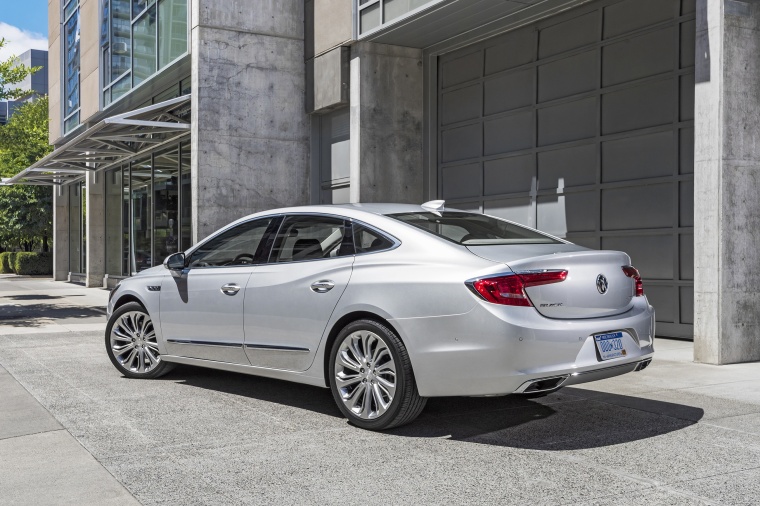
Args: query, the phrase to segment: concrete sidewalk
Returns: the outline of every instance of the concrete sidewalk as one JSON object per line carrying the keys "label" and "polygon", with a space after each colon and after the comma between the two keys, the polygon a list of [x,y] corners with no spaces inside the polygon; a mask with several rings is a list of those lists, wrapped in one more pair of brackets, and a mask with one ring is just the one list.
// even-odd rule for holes
{"label": "concrete sidewalk", "polygon": [[[72,435],[11,375],[0,364],[0,486],[1,503],[12,505],[80,504],[130,505],[139,503]],[[73,333],[103,329],[105,325],[105,306],[109,291],[87,289],[75,284],[55,282],[45,278],[0,275],[0,336],[11,335],[17,336],[38,333]]]}
{"label": "concrete sidewalk", "polygon": [[157,381],[126,380],[110,365],[103,346],[105,292],[40,279],[0,278],[0,336],[0,501],[4,504],[291,504],[344,504],[359,491],[372,491],[358,499],[367,504],[581,504],[756,505],[760,496],[760,363],[717,366],[693,363],[691,342],[657,339],[655,361],[645,371],[565,389],[539,400],[515,398],[433,398],[415,423],[383,433],[364,432],[347,424],[336,408],[328,390],[262,378],[182,366]]}
{"label": "concrete sidewalk", "polygon": [[65,282],[56,282],[49,278],[0,274],[0,334],[14,334],[33,333],[43,331],[51,333],[58,332],[89,331],[101,329],[105,321],[104,317],[108,300],[109,290],[93,288],[86,288],[77,284]]}

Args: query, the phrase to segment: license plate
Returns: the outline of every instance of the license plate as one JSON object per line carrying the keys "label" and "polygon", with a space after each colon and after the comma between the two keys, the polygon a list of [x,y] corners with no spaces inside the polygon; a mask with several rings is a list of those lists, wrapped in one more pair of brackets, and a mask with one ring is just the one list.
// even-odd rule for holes
{"label": "license plate", "polygon": [[593,336],[602,361],[606,360],[628,356],[623,344],[623,332],[606,333]]}

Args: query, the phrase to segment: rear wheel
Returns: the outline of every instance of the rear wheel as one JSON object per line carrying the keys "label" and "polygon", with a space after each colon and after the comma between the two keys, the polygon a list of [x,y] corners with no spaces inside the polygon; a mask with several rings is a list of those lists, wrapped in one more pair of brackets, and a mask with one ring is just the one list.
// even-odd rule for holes
{"label": "rear wheel", "polygon": [[332,347],[329,364],[331,390],[339,408],[352,424],[369,430],[382,430],[400,426],[413,421],[423,410],[427,399],[419,395],[407,351],[403,343],[393,331],[381,323],[371,320],[358,320],[347,325],[339,334]]}
{"label": "rear wheel", "polygon": [[150,315],[142,305],[136,302],[130,302],[118,308],[112,315],[107,326],[105,336],[106,349],[109,357],[114,365],[121,373],[130,378],[143,378],[150,379],[159,377],[170,371],[173,365],[161,360],[155,330]]}

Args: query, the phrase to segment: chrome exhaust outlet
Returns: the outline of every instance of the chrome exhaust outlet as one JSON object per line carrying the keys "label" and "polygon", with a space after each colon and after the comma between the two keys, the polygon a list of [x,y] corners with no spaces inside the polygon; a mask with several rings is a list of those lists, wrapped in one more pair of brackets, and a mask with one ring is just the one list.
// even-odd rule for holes
{"label": "chrome exhaust outlet", "polygon": [[524,383],[513,392],[517,394],[527,394],[532,393],[547,392],[559,389],[571,375],[562,375],[558,376],[535,379]]}
{"label": "chrome exhaust outlet", "polygon": [[642,361],[637,364],[634,370],[634,372],[642,371],[650,365],[652,359],[651,358]]}

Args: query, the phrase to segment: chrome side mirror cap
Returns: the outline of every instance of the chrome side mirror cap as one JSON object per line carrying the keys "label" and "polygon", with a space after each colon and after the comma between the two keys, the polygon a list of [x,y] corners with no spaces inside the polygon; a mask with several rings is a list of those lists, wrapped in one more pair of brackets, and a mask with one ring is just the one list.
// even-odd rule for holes
{"label": "chrome side mirror cap", "polygon": [[164,267],[171,270],[180,270],[184,269],[185,265],[185,255],[182,251],[168,256],[163,263]]}

